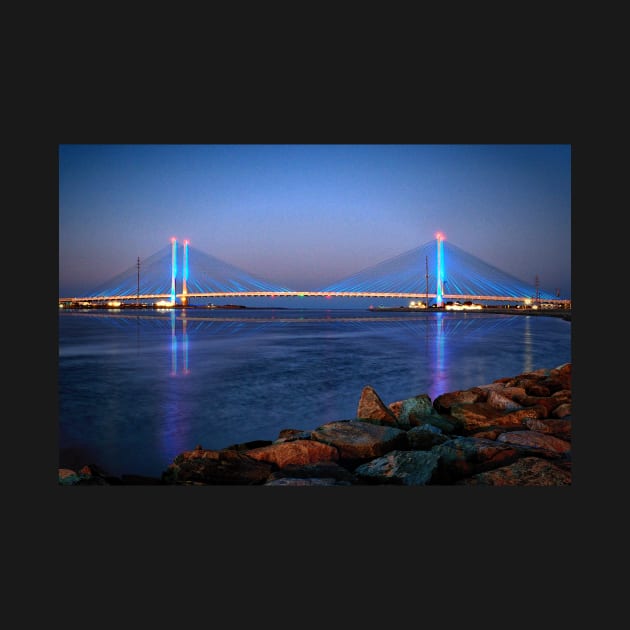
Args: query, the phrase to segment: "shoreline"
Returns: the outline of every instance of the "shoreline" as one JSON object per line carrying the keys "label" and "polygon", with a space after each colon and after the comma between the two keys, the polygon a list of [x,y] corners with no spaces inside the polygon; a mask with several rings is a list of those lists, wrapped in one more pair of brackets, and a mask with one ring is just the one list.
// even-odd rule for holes
{"label": "shoreline", "polygon": [[572,309],[532,309],[516,308],[494,307],[485,307],[479,310],[461,311],[447,311],[443,308],[428,308],[430,309],[405,307],[378,307],[367,310],[375,312],[415,312],[413,313],[449,312],[483,314],[520,315],[542,316],[559,317],[567,321],[571,321]]}
{"label": "shoreline", "polygon": [[386,404],[369,384],[365,386],[360,394],[355,418],[327,422],[312,430],[289,428],[281,430],[276,438],[231,445],[220,449],[205,449],[200,444],[178,454],[163,470],[159,478],[130,474],[111,476],[95,463],[87,463],[79,469],[58,468],[59,486],[90,485],[183,485],[205,486],[228,485],[285,486],[428,485],[571,486],[571,421],[572,363],[562,365],[500,378],[488,383],[439,395],[433,401],[426,393]]}

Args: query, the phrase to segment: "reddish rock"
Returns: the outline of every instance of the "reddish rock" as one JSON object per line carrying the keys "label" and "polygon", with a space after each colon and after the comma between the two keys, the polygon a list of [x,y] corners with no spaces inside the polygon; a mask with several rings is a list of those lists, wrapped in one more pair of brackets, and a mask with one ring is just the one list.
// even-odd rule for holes
{"label": "reddish rock", "polygon": [[397,420],[398,420],[401,411],[403,406],[403,400],[399,400],[401,401],[396,401],[391,403],[388,405],[388,409],[393,413]]}
{"label": "reddish rock", "polygon": [[536,431],[540,433],[549,434],[564,440],[571,441],[571,421],[563,419],[530,419],[525,422],[526,426],[532,431]]}
{"label": "reddish rock", "polygon": [[335,447],[339,452],[340,459],[354,460],[367,459],[381,456],[390,451],[407,446],[406,433],[400,429],[373,424],[365,422],[344,420],[327,423],[314,430],[311,434],[313,439]]}
{"label": "reddish rock", "polygon": [[558,400],[558,404],[565,402],[570,402],[572,397],[572,391],[564,389],[563,390],[559,390],[553,393],[551,397]]}
{"label": "reddish rock", "polygon": [[485,430],[473,433],[468,437],[472,437],[481,439],[496,440],[499,435],[505,431],[505,429],[493,429]]}
{"label": "reddish rock", "polygon": [[497,441],[530,448],[537,448],[556,453],[565,453],[571,451],[571,443],[551,435],[529,430],[517,431],[505,432],[498,437]]}
{"label": "reddish rock", "polygon": [[563,403],[554,409],[552,413],[553,416],[560,419],[567,417],[571,415],[571,403]]}
{"label": "reddish rock", "polygon": [[[488,394],[487,399],[487,404],[501,411],[514,411],[523,407],[511,398],[495,390],[491,390]],[[509,388],[513,390],[521,388]]]}
{"label": "reddish rock", "polygon": [[433,406],[438,413],[449,414],[453,405],[472,404],[477,403],[481,396],[481,391],[463,390],[453,392],[440,394],[433,402]]}
{"label": "reddish rock", "polygon": [[486,401],[491,392],[495,392],[516,402],[519,402],[519,398],[526,395],[525,389],[519,387],[507,386],[503,383],[495,383],[497,382],[471,389],[480,389],[486,393]]}
{"label": "reddish rock", "polygon": [[456,485],[481,485],[504,486],[558,486],[571,485],[571,473],[559,466],[544,459],[533,457],[526,457],[517,460],[511,464],[456,481]]}
{"label": "reddish rock", "polygon": [[516,427],[523,426],[525,421],[528,419],[535,419],[546,416],[546,408],[538,406],[534,406],[512,411],[503,415],[498,418],[496,424],[501,426],[510,427]]}
{"label": "reddish rock", "polygon": [[397,424],[397,419],[393,412],[389,409],[385,405],[374,389],[374,388],[368,385],[363,388],[358,405],[357,412],[357,418],[375,420],[381,423],[393,426]]}
{"label": "reddish rock", "polygon": [[560,403],[560,401],[552,396],[534,396],[526,395],[525,397],[521,398],[519,402],[525,407],[542,407],[544,410],[544,414],[540,417],[549,417],[551,413]]}
{"label": "reddish rock", "polygon": [[274,464],[280,469],[288,465],[301,465],[310,464],[323,461],[330,461],[337,460],[339,456],[337,449],[332,446],[313,440],[297,440],[277,443],[271,445],[247,451],[247,456],[255,460],[268,462]]}
{"label": "reddish rock", "polygon": [[174,461],[162,474],[162,482],[170,484],[216,485],[253,485],[265,483],[272,470],[272,465],[266,462],[257,461],[240,451],[232,450],[206,450],[199,448],[179,454]]}
{"label": "reddish rock", "polygon": [[470,403],[453,403],[450,407],[450,415],[461,424],[462,429],[466,432],[470,432],[498,424],[497,419],[503,415],[501,411],[493,407],[486,402],[474,402]]}
{"label": "reddish rock", "polygon": [[534,383],[527,388],[527,395],[534,397],[548,397],[552,394],[548,387],[537,383]]}
{"label": "reddish rock", "polygon": [[570,373],[555,373],[540,381],[540,385],[547,387],[552,394],[558,391],[571,389],[571,377]]}
{"label": "reddish rock", "polygon": [[434,478],[437,483],[446,484],[451,483],[459,478],[468,476],[509,464],[518,459],[518,451],[509,445],[503,444],[496,441],[470,437],[457,437],[433,448],[431,452],[439,455],[438,468]]}

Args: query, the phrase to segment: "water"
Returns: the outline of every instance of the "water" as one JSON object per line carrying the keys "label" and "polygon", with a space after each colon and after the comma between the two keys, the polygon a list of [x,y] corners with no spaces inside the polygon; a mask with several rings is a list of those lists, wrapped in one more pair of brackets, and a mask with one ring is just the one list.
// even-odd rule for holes
{"label": "water", "polygon": [[385,404],[424,393],[434,400],[439,394],[492,382],[499,378],[571,362],[571,323],[556,317],[439,312],[371,312],[367,310],[211,310],[202,308],[170,311],[68,311],[59,313],[59,432],[60,466],[74,467],[93,462],[112,475],[131,474],[159,477],[177,454],[201,444],[205,448],[217,449],[252,440],[274,440],[283,428],[310,430],[328,421],[354,418],[363,386],[372,385]]}

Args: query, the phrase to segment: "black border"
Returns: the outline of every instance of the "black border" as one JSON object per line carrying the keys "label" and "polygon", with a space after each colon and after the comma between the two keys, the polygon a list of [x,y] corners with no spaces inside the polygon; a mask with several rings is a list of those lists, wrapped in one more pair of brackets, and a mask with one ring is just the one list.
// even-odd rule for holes
{"label": "black border", "polygon": [[[36,331],[37,358],[31,366],[27,386],[34,389],[32,418],[22,429],[21,444],[28,445],[29,456],[14,483],[30,493],[46,520],[51,545],[63,545],[74,563],[85,567],[81,549],[90,549],[98,560],[108,562],[104,549],[115,546],[114,558],[132,557],[142,561],[164,552],[166,562],[177,560],[167,551],[175,545],[183,565],[193,561],[194,552],[226,561],[258,556],[263,552],[278,554],[263,570],[263,581],[274,565],[285,563],[285,577],[294,571],[308,571],[318,564],[335,567],[333,580],[361,580],[361,568],[367,569],[364,553],[382,566],[421,561],[451,567],[454,579],[468,580],[483,574],[485,568],[518,571],[528,567],[563,580],[578,551],[565,540],[566,533],[582,525],[581,519],[604,476],[597,471],[595,447],[605,446],[594,434],[593,376],[587,359],[575,341],[588,325],[589,302],[582,291],[587,264],[581,244],[584,222],[577,218],[592,207],[588,170],[593,165],[585,144],[577,141],[563,102],[551,102],[547,108],[509,107],[504,116],[519,122],[506,135],[502,117],[495,121],[495,111],[486,112],[480,125],[479,110],[451,109],[430,115],[441,123],[428,126],[420,111],[394,106],[379,111],[379,132],[374,132],[374,109],[361,116],[358,102],[299,113],[319,122],[307,132],[295,133],[292,120],[283,120],[284,110],[276,112],[271,125],[265,111],[239,110],[218,133],[203,124],[199,110],[181,127],[169,132],[153,117],[150,124],[135,117],[141,107],[110,118],[104,108],[88,107],[76,124],[70,115],[52,123],[32,147],[37,171],[31,170],[33,203],[43,209],[33,248],[43,256],[32,256],[36,268],[28,273],[48,276],[45,304],[38,306],[28,327]],[[57,379],[58,213],[58,145],[62,143],[201,143],[277,143],[568,144],[572,144],[572,268],[574,389],[573,486],[557,488],[467,488],[463,487],[389,488],[282,488],[60,487],[57,483]],[[81,124],[95,115],[101,118],[96,128]],[[180,108],[177,115],[180,124],[187,113]],[[392,121],[383,127],[383,116]]]}

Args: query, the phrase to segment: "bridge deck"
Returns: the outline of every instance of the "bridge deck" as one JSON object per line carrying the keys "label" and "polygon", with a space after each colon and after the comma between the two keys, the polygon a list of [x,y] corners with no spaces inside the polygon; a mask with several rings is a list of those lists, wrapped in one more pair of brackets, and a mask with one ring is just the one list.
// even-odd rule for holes
{"label": "bridge deck", "polygon": [[[276,297],[320,297],[331,298],[335,297],[366,298],[434,299],[438,296],[434,293],[373,292],[332,292],[310,291],[250,291],[246,292],[212,292],[176,294],[176,299],[210,298]],[[172,294],[141,294],[139,295],[113,295],[109,296],[60,298],[58,302],[99,302],[131,300],[170,300]],[[523,302],[534,298],[507,296],[444,294],[441,298],[445,301],[492,301]],[[562,299],[546,299],[541,301],[557,304],[567,304],[570,300]]]}

